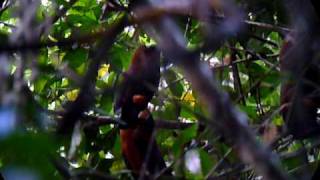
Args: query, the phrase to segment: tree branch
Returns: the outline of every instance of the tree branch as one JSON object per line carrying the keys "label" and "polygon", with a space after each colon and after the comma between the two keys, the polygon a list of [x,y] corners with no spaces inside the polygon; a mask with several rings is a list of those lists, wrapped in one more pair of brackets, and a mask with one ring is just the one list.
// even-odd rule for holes
{"label": "tree branch", "polygon": [[70,132],[74,125],[87,109],[92,105],[94,101],[95,85],[98,69],[101,63],[107,56],[108,49],[111,47],[116,39],[117,35],[121,33],[126,26],[127,26],[128,22],[127,16],[123,15],[116,23],[109,27],[107,33],[102,37],[97,46],[91,53],[92,59],[89,65],[88,70],[83,80],[83,83],[80,89],[80,92],[75,101],[70,104],[66,109],[66,111],[62,118],[58,128],[58,132],[63,133]]}
{"label": "tree branch", "polygon": [[[166,57],[173,60],[173,63],[181,68],[194,89],[199,95],[200,99],[205,103],[210,115],[210,121],[208,122],[211,127],[223,133],[235,146],[238,155],[243,162],[251,164],[265,179],[280,180],[288,179],[287,174],[283,172],[276,156],[263,146],[257,142],[254,135],[246,123],[248,121],[246,115],[241,112],[233,106],[229,98],[225,93],[220,91],[217,86],[208,67],[201,63],[199,59],[199,54],[187,50],[183,35],[169,18],[163,18],[156,21],[155,20],[148,22],[152,25],[143,24],[148,33],[155,38]],[[214,48],[218,47],[224,39],[226,37],[216,37],[214,33],[211,44],[214,44]]]}

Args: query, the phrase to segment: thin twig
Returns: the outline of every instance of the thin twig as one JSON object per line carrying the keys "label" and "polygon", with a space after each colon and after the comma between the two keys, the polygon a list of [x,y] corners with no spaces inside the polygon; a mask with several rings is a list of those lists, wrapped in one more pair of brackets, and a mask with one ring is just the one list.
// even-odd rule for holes
{"label": "thin twig", "polygon": [[230,148],[218,162],[218,163],[215,164],[208,173],[205,177],[205,179],[208,179],[221,165],[229,155],[232,151],[234,149]]}

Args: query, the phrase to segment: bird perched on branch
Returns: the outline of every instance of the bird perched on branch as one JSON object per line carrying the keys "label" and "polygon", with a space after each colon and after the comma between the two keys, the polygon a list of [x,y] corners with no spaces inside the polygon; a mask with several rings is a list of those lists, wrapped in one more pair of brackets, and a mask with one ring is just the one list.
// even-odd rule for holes
{"label": "bird perched on branch", "polygon": [[151,177],[162,171],[167,175],[171,173],[165,170],[166,166],[164,161],[158,148],[154,136],[154,121],[151,114],[147,108],[148,104],[154,95],[158,87],[160,76],[160,51],[155,47],[149,47],[141,46],[136,51],[132,59],[130,67],[123,75],[123,81],[120,86],[120,89],[115,102],[115,111],[121,113],[121,120],[127,125],[120,125],[120,133],[122,152],[128,168],[132,170],[134,177]]}

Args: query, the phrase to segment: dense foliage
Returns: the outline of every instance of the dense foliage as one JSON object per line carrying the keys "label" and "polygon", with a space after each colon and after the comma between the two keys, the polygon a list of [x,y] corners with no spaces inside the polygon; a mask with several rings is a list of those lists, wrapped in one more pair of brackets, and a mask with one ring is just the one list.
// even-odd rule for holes
{"label": "dense foliage", "polygon": [[[164,51],[161,63],[161,79],[158,91],[149,106],[156,123],[156,139],[166,162],[173,170],[176,177],[191,179],[217,178],[254,179],[264,174],[262,166],[258,159],[248,157],[251,151],[245,154],[247,146],[239,148],[232,134],[240,130],[232,124],[227,125],[229,129],[225,130],[226,121],[214,120],[223,109],[212,109],[210,104],[199,99],[214,96],[218,99],[223,97],[216,93],[206,96],[194,82],[204,80],[190,70],[188,59],[180,60],[179,52],[170,40],[162,37],[166,34],[159,21],[163,16],[171,20],[166,25],[176,39],[185,43],[189,52],[199,52],[199,58],[210,81],[214,80],[214,86],[219,88],[221,94],[227,93],[235,107],[239,108],[239,119],[246,114],[248,126],[242,127],[253,137],[251,149],[255,150],[255,145],[268,153],[274,152],[274,159],[269,159],[277,169],[280,165],[279,173],[288,174],[293,177],[311,177],[315,170],[319,159],[318,141],[311,138],[296,141],[287,133],[280,112],[280,91],[281,83],[285,77],[281,75],[279,65],[279,54],[284,37],[291,29],[288,12],[282,1],[254,0],[238,0],[234,2],[214,0],[182,0],[154,1],[154,9],[138,6],[145,4],[131,0],[7,0],[1,1],[0,18],[0,109],[0,172],[6,177],[29,177],[33,179],[88,178],[97,179],[120,178],[124,179],[132,178],[122,156],[117,117],[113,108],[117,87],[123,78],[121,73],[127,70],[134,51],[141,45],[159,45]],[[69,129],[62,121],[72,122]],[[221,119],[229,117],[222,115]]]}

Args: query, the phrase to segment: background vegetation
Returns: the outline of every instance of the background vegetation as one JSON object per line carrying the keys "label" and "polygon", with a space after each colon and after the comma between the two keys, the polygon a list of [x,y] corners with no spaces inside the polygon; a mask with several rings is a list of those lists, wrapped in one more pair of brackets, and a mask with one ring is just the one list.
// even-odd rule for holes
{"label": "background vegetation", "polygon": [[[289,14],[283,1],[255,0],[220,1],[216,0],[174,0],[152,1],[153,7],[139,1],[127,0],[5,0],[1,2],[0,17],[0,161],[0,170],[5,177],[11,178],[50,179],[71,178],[90,179],[132,178],[126,167],[120,150],[119,131],[113,110],[115,91],[121,78],[121,73],[128,68],[132,54],[139,45],[158,45],[163,52],[160,87],[150,106],[157,128],[156,138],[167,164],[174,169],[176,177],[191,179],[258,179],[262,177],[269,179],[285,179],[289,177],[310,178],[315,171],[319,157],[318,141],[312,138],[301,140],[295,140],[286,132],[280,112],[280,88],[283,77],[280,73],[279,62],[280,47],[286,34],[290,32],[292,27],[289,23]],[[61,127],[61,122],[66,120],[73,122],[71,127],[65,126]]]}

